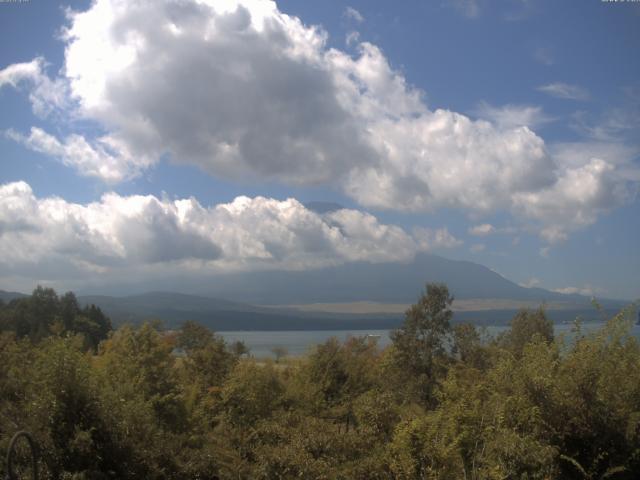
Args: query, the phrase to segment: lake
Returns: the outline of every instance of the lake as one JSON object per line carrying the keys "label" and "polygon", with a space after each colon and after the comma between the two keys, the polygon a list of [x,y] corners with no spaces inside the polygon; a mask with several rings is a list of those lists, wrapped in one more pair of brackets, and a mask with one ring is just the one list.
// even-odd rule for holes
{"label": "lake", "polygon": [[[282,347],[286,349],[289,356],[300,356],[306,354],[316,345],[323,343],[331,337],[335,337],[341,341],[353,336],[379,335],[378,346],[385,347],[391,343],[389,335],[392,330],[324,330],[322,331],[228,331],[219,333],[229,343],[236,341],[243,341],[250,350],[251,355],[258,358],[274,357],[271,350],[275,347]],[[571,335],[572,324],[557,324],[554,326],[556,335],[564,333]],[[507,326],[487,326],[486,330],[488,335],[494,336],[507,329]],[[604,323],[584,323],[582,327],[584,332],[591,332],[602,327]],[[640,340],[640,325],[633,325],[632,334]]]}

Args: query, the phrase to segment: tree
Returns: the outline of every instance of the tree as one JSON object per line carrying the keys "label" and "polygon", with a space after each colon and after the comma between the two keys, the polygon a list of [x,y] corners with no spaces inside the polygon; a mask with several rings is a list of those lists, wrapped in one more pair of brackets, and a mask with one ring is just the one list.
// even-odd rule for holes
{"label": "tree", "polygon": [[415,385],[419,399],[426,405],[433,404],[433,391],[437,377],[443,373],[443,362],[446,356],[446,350],[445,345],[449,338],[451,330],[450,321],[452,317],[451,306],[454,298],[449,294],[447,286],[443,284],[428,284],[426,290],[417,303],[411,306],[405,314],[405,320],[402,326],[391,333],[394,362],[399,372],[404,374],[405,378]]}
{"label": "tree", "polygon": [[185,428],[183,405],[180,397],[175,366],[175,359],[172,354],[173,346],[163,341],[162,334],[146,323],[137,328],[125,326],[117,330],[112,337],[101,345],[101,355],[95,360],[113,391],[125,385],[131,388],[122,394],[123,401],[140,396],[152,405],[160,426],[170,430],[180,430]]}
{"label": "tree", "polygon": [[85,339],[85,348],[96,350],[99,343],[107,337],[112,328],[110,319],[96,305],[90,305],[81,310],[78,300],[73,292],[67,292],[59,298],[53,289],[38,286],[30,297],[15,300],[3,309],[0,318],[0,329],[5,330],[13,330],[18,338],[28,336],[32,341],[36,342],[51,335],[60,336],[81,333]]}
{"label": "tree", "polygon": [[239,358],[250,353],[250,350],[243,341],[237,340],[230,345],[230,349],[233,354],[237,357]]}
{"label": "tree", "polygon": [[463,363],[478,369],[483,369],[487,367],[488,363],[488,356],[486,348],[483,344],[479,333],[475,325],[468,323],[461,323],[454,326],[453,331],[453,338],[452,353]]}
{"label": "tree", "polygon": [[200,390],[206,390],[212,387],[220,387],[240,356],[228,349],[224,339],[202,325],[192,321],[187,321],[183,325],[177,338],[176,346],[184,349],[187,355],[183,363],[192,384],[197,385]]}
{"label": "tree", "polygon": [[224,411],[223,417],[231,424],[237,427],[244,427],[249,428],[255,425],[258,420],[268,418],[272,415],[280,402],[283,391],[283,387],[276,370],[270,365],[259,366],[254,363],[241,362],[233,369],[222,390],[222,404]]}
{"label": "tree", "polygon": [[194,321],[189,320],[184,322],[180,330],[177,340],[176,346],[183,349],[188,353],[194,350],[205,347],[212,341],[214,336],[213,332],[206,327]]}
{"label": "tree", "polygon": [[89,343],[95,350],[100,342],[108,337],[109,332],[113,329],[110,319],[104,314],[100,308],[92,304],[86,307],[76,315],[74,323],[73,330],[78,333],[83,333]]}
{"label": "tree", "polygon": [[59,317],[59,300],[54,290],[50,288],[45,288],[41,286],[37,286],[30,297],[18,299],[11,302],[9,308],[11,317],[7,323],[19,339],[26,336],[33,341],[38,341],[46,337],[51,334],[51,328],[54,323]]}
{"label": "tree", "polygon": [[67,292],[59,298],[59,317],[62,323],[64,330],[71,331],[74,329],[75,319],[80,311],[80,307],[76,295],[72,292]]}
{"label": "tree", "polygon": [[525,345],[537,338],[548,343],[553,342],[554,337],[553,328],[553,322],[547,318],[544,308],[542,307],[534,311],[527,309],[522,309],[512,318],[510,330],[503,335],[499,340],[500,344],[514,352],[518,356],[522,354]]}

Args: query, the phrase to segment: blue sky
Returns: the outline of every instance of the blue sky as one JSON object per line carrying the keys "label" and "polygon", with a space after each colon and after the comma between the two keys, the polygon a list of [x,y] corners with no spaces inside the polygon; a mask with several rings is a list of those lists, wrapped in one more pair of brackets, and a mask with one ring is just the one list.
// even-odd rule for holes
{"label": "blue sky", "polygon": [[[640,206],[636,195],[640,181],[640,3],[591,1],[313,2],[294,0],[272,3],[260,1],[128,2],[0,3],[0,185],[0,242],[2,246],[0,288],[28,290],[37,282],[81,290],[88,282],[109,284],[164,275],[198,276],[241,269],[308,269],[354,261],[407,262],[422,251],[482,263],[520,284],[629,300],[640,296]],[[321,214],[304,207],[310,201],[336,202],[346,210]]]}

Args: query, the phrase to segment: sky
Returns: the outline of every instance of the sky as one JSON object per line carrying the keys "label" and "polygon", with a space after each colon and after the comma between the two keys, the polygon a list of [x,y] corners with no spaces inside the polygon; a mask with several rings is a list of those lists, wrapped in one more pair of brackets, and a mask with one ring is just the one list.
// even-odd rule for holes
{"label": "sky", "polygon": [[352,262],[409,262],[423,252],[480,263],[522,285],[610,298],[640,298],[640,54],[640,2],[500,0],[311,2],[252,0],[112,0],[52,2],[34,0],[0,3],[0,289],[28,291],[38,284],[79,291],[162,278],[196,279],[231,271],[315,269]]}

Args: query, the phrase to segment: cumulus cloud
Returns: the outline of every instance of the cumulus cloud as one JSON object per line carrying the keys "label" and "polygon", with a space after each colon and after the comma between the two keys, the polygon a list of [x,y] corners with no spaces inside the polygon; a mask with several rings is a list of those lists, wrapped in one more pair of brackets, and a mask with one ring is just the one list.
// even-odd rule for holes
{"label": "cumulus cloud", "polygon": [[468,231],[471,235],[478,236],[485,236],[490,235],[496,231],[496,229],[493,225],[484,223],[486,224],[481,224],[469,228]]}
{"label": "cumulus cloud", "polygon": [[375,165],[356,166],[349,174],[345,186],[346,192],[363,205],[380,208],[399,208],[411,211],[430,211],[444,206],[482,213],[486,213],[507,205],[514,192],[536,191],[554,182],[553,163],[547,153],[543,141],[525,126],[501,131],[486,121],[474,121],[462,115],[444,110],[436,111],[398,120],[387,119],[372,127],[379,150],[385,150],[386,160]]}
{"label": "cumulus cloud", "polygon": [[350,6],[347,6],[344,11],[343,16],[354,21],[357,23],[361,23],[364,22],[364,16],[356,9]]}
{"label": "cumulus cloud", "polygon": [[447,228],[433,229],[418,227],[414,229],[413,234],[422,250],[427,251],[435,249],[454,248],[463,244],[463,241],[457,238],[449,232]]}
{"label": "cumulus cloud", "polygon": [[[221,248],[210,239],[200,234],[195,227],[181,220],[175,205],[150,197],[137,196],[121,197],[115,194],[107,194],[98,202],[85,205],[70,203],[56,197],[40,199],[36,198],[29,185],[23,182],[0,185],[0,218],[4,227],[0,239],[3,252],[0,262],[5,265],[32,263],[60,256],[82,263],[105,267],[162,262],[192,258],[215,259],[221,255]],[[14,223],[18,217],[27,222],[27,226]]]}
{"label": "cumulus cloud", "polygon": [[305,26],[299,19],[282,14],[272,2],[222,3],[131,2],[99,0],[88,11],[72,14],[68,28],[65,70],[74,99],[78,100],[82,114],[109,127],[128,143],[131,153],[169,153],[173,161],[193,163],[215,175],[231,178],[267,178],[299,184],[334,182],[364,206],[419,211],[448,206],[488,211],[507,202],[514,191],[534,191],[553,182],[553,163],[546,153],[543,141],[526,127],[502,128],[445,110],[429,111],[423,103],[421,92],[408,86],[403,76],[392,68],[379,48],[367,42],[360,43],[356,57],[326,46],[326,33],[319,28]]}
{"label": "cumulus cloud", "polygon": [[[109,134],[95,140],[72,136],[62,140],[47,137],[48,150],[29,136],[15,137],[33,148],[51,153],[84,174],[101,176],[110,182],[128,178],[163,158],[197,166],[215,176],[230,179],[273,181],[298,185],[331,184],[366,207],[414,212],[454,207],[478,216],[504,209],[540,224],[546,239],[556,239],[595,220],[599,214],[617,205],[628,185],[618,172],[638,170],[633,166],[586,154],[570,164],[552,154],[543,140],[530,128],[548,120],[536,106],[484,107],[484,119],[475,120],[447,109],[428,109],[421,91],[409,85],[403,75],[392,67],[382,51],[371,43],[359,42],[353,54],[327,47],[327,32],[279,11],[275,3],[265,0],[174,0],[152,1],[97,0],[84,12],[70,12],[65,33],[65,64],[61,75],[75,116],[95,122]],[[41,61],[3,69],[6,84],[42,76]],[[546,92],[578,98],[581,91],[561,83],[539,87]],[[585,176],[597,183],[588,191],[580,187],[581,195],[563,191]],[[569,200],[561,209],[552,209],[547,199]],[[463,2],[472,14],[477,2]],[[613,196],[602,193],[610,187],[617,192]],[[98,163],[108,164],[103,173]]]}
{"label": "cumulus cloud", "polygon": [[505,128],[509,128],[526,126],[532,128],[537,127],[553,120],[542,112],[542,108],[538,106],[508,104],[501,107],[492,106],[486,102],[481,102],[476,108],[473,113],[479,117],[490,121],[500,127]]}
{"label": "cumulus cloud", "polygon": [[518,229],[514,227],[496,227],[491,224],[485,223],[483,224],[476,225],[468,228],[468,232],[470,235],[482,237],[497,234],[516,234],[518,231]]}
{"label": "cumulus cloud", "polygon": [[127,145],[116,138],[108,135],[99,138],[92,144],[82,136],[75,134],[70,135],[62,142],[55,137],[36,127],[32,127],[30,134],[26,136],[13,130],[6,131],[7,136],[32,150],[49,155],[58,159],[64,164],[78,170],[82,175],[97,177],[109,183],[115,183],[135,176],[144,165],[151,163],[147,156],[133,157],[128,150]]}
{"label": "cumulus cloud", "polygon": [[24,84],[30,84],[30,99],[34,113],[40,116],[45,116],[53,110],[65,107],[68,99],[67,84],[63,79],[59,79],[51,80],[45,71],[45,63],[43,58],[38,57],[29,62],[13,64],[1,70],[0,71],[0,88],[7,85],[15,88],[19,88]]}
{"label": "cumulus cloud", "polygon": [[69,202],[57,197],[37,198],[28,183],[16,182],[0,186],[0,264],[5,274],[31,271],[42,275],[42,270],[54,265],[61,271],[71,267],[84,272],[134,271],[159,265],[172,266],[176,273],[266,269],[307,269],[358,261],[375,262],[409,261],[420,251],[456,241],[446,230],[437,230],[431,236],[430,245],[424,245],[422,236],[409,234],[399,227],[380,223],[374,216],[357,210],[339,209],[320,214],[310,210],[293,198],[282,201],[261,197],[239,197],[229,203],[205,207],[193,198],[172,200],[153,196],[123,196],[113,193],[106,194],[98,201],[84,205]]}
{"label": "cumulus cloud", "polygon": [[576,287],[572,286],[560,288],[553,289],[552,291],[559,293],[566,294],[577,294],[585,296],[593,296],[597,293],[603,293],[602,289],[597,287],[593,287],[588,285],[581,287]]}
{"label": "cumulus cloud", "polygon": [[[65,71],[73,98],[79,102],[81,114],[99,122],[117,133],[127,142],[132,153],[149,153],[158,158],[167,152],[175,162],[195,164],[215,175],[230,178],[275,179],[290,183],[313,184],[332,180],[349,168],[345,158],[360,161],[377,157],[364,130],[347,108],[347,97],[360,96],[359,91],[349,92],[338,86],[333,63],[350,59],[345,53],[325,49],[326,33],[317,28],[304,26],[298,18],[282,14],[271,1],[243,2],[128,2],[99,0],[88,11],[71,14],[67,37]],[[347,86],[358,88],[352,80]]]}
{"label": "cumulus cloud", "polygon": [[556,82],[540,86],[536,89],[551,96],[564,99],[584,101],[589,99],[590,97],[589,91],[585,88],[577,85],[573,85],[561,82]]}
{"label": "cumulus cloud", "polygon": [[28,80],[34,81],[41,73],[41,59],[34,59],[33,61],[26,63],[20,63],[11,65],[0,71],[0,86],[9,85],[16,88],[21,81]]}
{"label": "cumulus cloud", "polygon": [[539,286],[541,283],[539,279],[535,277],[531,277],[531,278],[526,281],[527,282],[519,283],[520,287],[521,286],[525,288],[533,288]]}
{"label": "cumulus cloud", "polygon": [[567,167],[559,176],[558,180],[554,185],[536,192],[516,194],[513,198],[515,211],[519,211],[523,216],[539,220],[542,226],[540,233],[543,239],[550,243],[566,240],[568,233],[572,230],[592,224],[600,213],[622,204],[628,199],[629,191],[625,186],[623,179],[618,178],[618,173],[612,164],[594,157],[589,163],[575,167]]}
{"label": "cumulus cloud", "polygon": [[359,32],[355,31],[349,31],[345,37],[345,42],[348,46],[352,46],[358,43],[360,39],[360,35]]}

